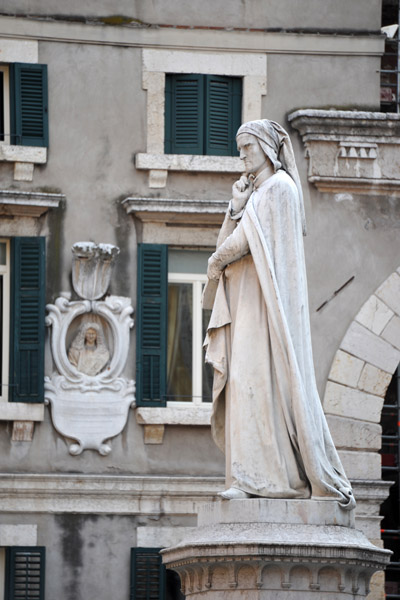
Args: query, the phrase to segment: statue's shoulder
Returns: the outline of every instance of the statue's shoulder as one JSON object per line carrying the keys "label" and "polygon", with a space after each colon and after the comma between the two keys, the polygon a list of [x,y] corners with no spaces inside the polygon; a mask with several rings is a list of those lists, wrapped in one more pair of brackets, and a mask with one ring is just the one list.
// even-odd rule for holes
{"label": "statue's shoulder", "polygon": [[292,178],[283,170],[283,169],[279,169],[275,174],[270,177],[260,186],[260,190],[264,190],[269,193],[279,193],[290,194],[292,193],[297,194],[297,189],[295,184]]}

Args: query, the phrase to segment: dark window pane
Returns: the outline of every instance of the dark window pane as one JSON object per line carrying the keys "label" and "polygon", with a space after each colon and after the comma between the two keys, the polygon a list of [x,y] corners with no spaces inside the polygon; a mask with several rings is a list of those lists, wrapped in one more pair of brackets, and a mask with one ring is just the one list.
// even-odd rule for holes
{"label": "dark window pane", "polygon": [[4,112],[5,108],[4,103],[4,84],[5,86],[4,77],[4,72],[0,70],[0,141],[4,141],[5,124],[4,121]]}
{"label": "dark window pane", "polygon": [[383,517],[382,524],[382,538],[384,542],[384,547],[393,551],[391,562],[385,573],[385,587],[387,596],[400,594],[400,569],[395,563],[399,563],[400,559],[400,496],[399,492],[400,474],[399,446],[400,398],[400,369],[398,369],[393,378],[387,390],[381,417],[382,433],[382,447],[381,451],[382,463],[382,480],[394,482],[390,489],[389,496],[382,505],[380,513]]}
{"label": "dark window pane", "polygon": [[192,284],[178,283],[169,283],[168,288],[168,334],[167,357],[167,400],[186,401],[192,401],[192,340],[193,336],[192,325],[192,317],[193,291]]}
{"label": "dark window pane", "polygon": [[[399,84],[399,29],[392,38],[387,37],[385,41],[385,52],[381,59],[381,112],[399,112],[399,93],[400,89]],[[399,0],[383,0],[382,5],[382,26],[391,26],[399,23]]]}
{"label": "dark window pane", "polygon": [[[213,369],[211,365],[205,362],[205,352],[203,347],[203,355],[202,378],[202,394],[204,402],[211,402],[212,400]],[[202,324],[203,332],[203,341],[205,337],[207,329],[211,314],[211,310],[203,310]]]}
{"label": "dark window pane", "polygon": [[[3,330],[4,332],[3,325],[3,287],[4,283],[2,274],[0,277],[0,366],[1,364],[0,373],[0,386],[4,385],[3,384]],[[6,392],[1,388],[1,396]]]}

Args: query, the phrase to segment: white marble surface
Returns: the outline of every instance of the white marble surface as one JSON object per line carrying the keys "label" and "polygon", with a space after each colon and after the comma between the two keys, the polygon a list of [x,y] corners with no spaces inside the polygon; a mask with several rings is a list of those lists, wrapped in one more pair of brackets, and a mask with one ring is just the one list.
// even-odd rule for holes
{"label": "white marble surface", "polygon": [[249,500],[221,501],[202,505],[199,509],[198,518],[198,526],[209,526],[220,523],[265,523],[307,525],[336,525],[354,528],[354,511],[346,511],[341,508],[338,502],[330,500],[294,500],[258,498],[253,498]]}
{"label": "white marble surface", "polygon": [[[109,296],[103,301],[82,300],[70,303],[66,297],[59,297],[54,304],[47,305],[48,314],[46,324],[52,327],[51,336],[51,344],[53,359],[57,370],[45,378],[45,401],[51,404],[51,414],[54,427],[62,435],[77,441],[69,445],[70,454],[76,455],[87,449],[97,450],[102,456],[111,453],[110,438],[119,434],[126,425],[130,407],[134,406],[135,398],[135,383],[122,376],[129,350],[129,335],[133,322],[131,315],[133,311],[129,298],[113,296]],[[112,351],[108,366],[93,376],[82,372],[68,360],[66,343],[68,332],[78,318],[88,319],[88,323],[94,319],[101,320],[108,327],[112,346]]]}
{"label": "white marble surface", "polygon": [[183,592],[192,600],[200,599],[209,600],[238,599],[255,600],[309,600],[311,596],[317,600],[335,600],[350,598],[357,600],[367,597],[371,575],[389,561],[390,552],[372,545],[362,533],[353,527],[351,514],[342,510],[338,503],[313,500],[288,500],[248,499],[216,502],[201,507],[199,514],[199,527],[188,534],[182,542],[173,547],[162,550],[163,562],[178,572],[181,578]]}

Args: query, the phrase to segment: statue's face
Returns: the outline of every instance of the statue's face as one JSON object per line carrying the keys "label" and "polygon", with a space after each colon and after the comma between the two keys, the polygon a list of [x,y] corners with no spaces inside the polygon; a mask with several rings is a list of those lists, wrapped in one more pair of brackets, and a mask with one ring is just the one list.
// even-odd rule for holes
{"label": "statue's face", "polygon": [[237,147],[240,154],[240,157],[244,162],[245,169],[247,174],[252,174],[256,175],[267,166],[269,160],[264,153],[256,137],[247,133],[242,133],[237,136]]}
{"label": "statue's face", "polygon": [[97,339],[97,333],[95,329],[91,328],[90,328],[86,331],[85,338],[85,343],[90,346],[91,346],[95,344]]}

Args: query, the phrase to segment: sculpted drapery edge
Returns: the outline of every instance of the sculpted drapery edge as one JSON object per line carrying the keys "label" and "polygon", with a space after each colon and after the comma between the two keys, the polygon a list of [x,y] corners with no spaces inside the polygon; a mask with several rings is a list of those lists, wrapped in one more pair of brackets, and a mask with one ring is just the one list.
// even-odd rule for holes
{"label": "sculpted drapery edge", "polygon": [[322,498],[338,500],[344,508],[352,509],[355,504],[351,489],[330,435],[316,386],[312,354],[303,242],[305,223],[301,189],[290,141],[286,132],[278,125],[269,121],[257,121],[243,125],[238,132],[255,136],[273,168],[263,170],[254,180],[254,189],[238,220],[228,208],[217,249],[210,260],[210,273],[216,280],[216,273],[221,274],[206,339],[206,360],[214,366],[213,412],[212,425],[214,439],[227,456],[227,483],[248,495],[282,498]]}

